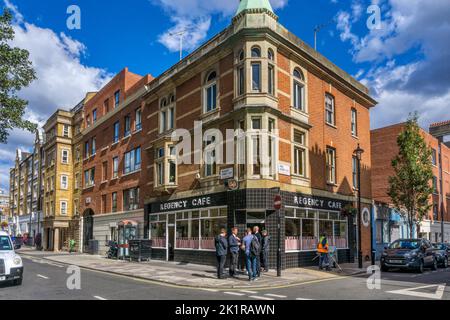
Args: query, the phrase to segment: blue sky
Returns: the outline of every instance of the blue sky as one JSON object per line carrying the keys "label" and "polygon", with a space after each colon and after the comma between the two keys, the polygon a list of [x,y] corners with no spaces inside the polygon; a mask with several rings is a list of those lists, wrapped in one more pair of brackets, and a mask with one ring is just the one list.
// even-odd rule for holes
{"label": "blue sky", "polygon": [[[39,79],[19,94],[31,102],[26,117],[41,124],[59,107],[70,108],[82,99],[84,92],[97,90],[114,74],[127,65],[134,73],[158,75],[178,61],[178,39],[168,34],[184,29],[188,30],[185,41],[186,54],[228,25],[238,5],[238,0],[96,0],[0,0],[1,6],[10,8],[14,12],[16,37],[13,44],[29,51]],[[270,0],[282,24],[306,42],[313,46],[313,30],[316,25],[325,24],[319,35],[318,50],[337,65],[370,87],[372,94],[381,104],[372,111],[372,127],[375,128],[405,120],[409,113],[416,110],[421,114],[421,125],[426,127],[433,122],[450,119],[450,65],[450,2],[446,0],[310,0]],[[0,148],[0,188],[7,189],[9,168],[14,160],[16,148],[30,149],[34,136],[14,129],[7,145]],[[68,7],[75,4],[81,9],[81,30],[69,30],[66,24]],[[366,11],[371,4],[379,5],[381,16],[380,29],[369,29],[366,23],[370,15]]]}

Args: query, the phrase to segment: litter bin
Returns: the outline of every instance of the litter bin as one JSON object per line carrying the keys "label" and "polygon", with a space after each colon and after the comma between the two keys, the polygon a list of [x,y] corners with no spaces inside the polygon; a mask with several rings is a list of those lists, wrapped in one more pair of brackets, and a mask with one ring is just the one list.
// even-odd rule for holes
{"label": "litter bin", "polygon": [[143,239],[139,239],[141,240],[129,240],[129,255],[130,261],[136,260],[136,261],[140,262],[144,260],[145,261],[149,261],[151,258],[151,253],[152,249],[151,244],[151,240]]}

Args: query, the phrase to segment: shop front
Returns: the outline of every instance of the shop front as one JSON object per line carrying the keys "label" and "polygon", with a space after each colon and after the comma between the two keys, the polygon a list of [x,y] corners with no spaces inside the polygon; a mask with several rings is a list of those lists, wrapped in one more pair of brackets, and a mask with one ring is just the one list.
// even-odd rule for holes
{"label": "shop front", "polygon": [[[267,230],[272,239],[269,258],[269,262],[272,269],[276,266],[277,238],[277,212],[273,208],[274,191],[270,189],[247,189],[197,196],[187,198],[169,199],[153,202],[146,205],[146,214],[148,218],[148,236],[152,241],[152,258],[170,261],[186,262],[204,264],[215,264],[215,238],[220,232],[221,227],[227,229],[229,234],[232,227],[237,227],[239,231],[239,237],[243,237],[246,229],[259,225],[260,230]],[[317,264],[313,260],[316,255],[316,245],[321,234],[325,232],[328,236],[330,244],[338,249],[339,260],[343,262],[352,261],[353,257],[349,249],[353,240],[349,233],[350,219],[345,216],[341,215],[341,210],[348,202],[336,199],[286,192],[282,192],[283,207],[280,211],[281,218],[282,260],[282,268],[289,268]]]}

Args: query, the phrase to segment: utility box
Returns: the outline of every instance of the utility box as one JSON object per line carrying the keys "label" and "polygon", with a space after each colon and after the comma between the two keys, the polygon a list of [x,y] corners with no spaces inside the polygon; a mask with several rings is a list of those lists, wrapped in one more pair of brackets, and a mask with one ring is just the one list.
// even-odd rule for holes
{"label": "utility box", "polygon": [[129,240],[129,255],[130,261],[134,260],[140,262],[144,261],[148,261],[151,259],[151,255],[152,249],[151,240],[145,239],[140,239],[138,240]]}

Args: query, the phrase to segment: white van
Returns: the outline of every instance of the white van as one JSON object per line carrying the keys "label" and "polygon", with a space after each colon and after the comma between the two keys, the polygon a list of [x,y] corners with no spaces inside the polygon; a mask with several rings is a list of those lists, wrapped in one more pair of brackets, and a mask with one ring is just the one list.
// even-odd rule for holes
{"label": "white van", "polygon": [[22,260],[19,255],[16,254],[14,250],[20,248],[20,246],[14,246],[9,235],[5,231],[0,231],[0,283],[8,281],[12,281],[14,285],[21,285],[23,277],[23,265]]}

